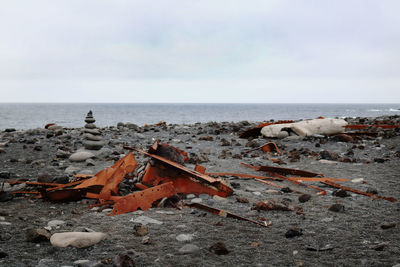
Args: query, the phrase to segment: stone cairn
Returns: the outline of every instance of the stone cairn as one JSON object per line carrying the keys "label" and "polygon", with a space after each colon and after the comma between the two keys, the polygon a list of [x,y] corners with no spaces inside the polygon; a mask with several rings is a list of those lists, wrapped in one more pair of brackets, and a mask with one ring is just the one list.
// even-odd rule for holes
{"label": "stone cairn", "polygon": [[85,149],[92,150],[99,150],[104,146],[104,142],[102,140],[101,133],[94,123],[95,121],[92,111],[90,110],[87,115],[85,119],[86,124],[84,127],[83,144],[85,148]]}

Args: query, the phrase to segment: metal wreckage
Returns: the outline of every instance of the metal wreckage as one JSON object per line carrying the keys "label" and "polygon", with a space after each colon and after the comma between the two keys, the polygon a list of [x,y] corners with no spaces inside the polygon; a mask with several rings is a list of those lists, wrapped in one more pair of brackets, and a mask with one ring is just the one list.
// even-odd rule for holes
{"label": "metal wreckage", "polygon": [[[295,169],[267,166],[255,166],[243,163],[243,166],[267,174],[263,176],[241,173],[207,173],[205,167],[198,165],[192,170],[183,165],[189,158],[186,152],[172,146],[157,141],[146,151],[136,148],[125,146],[124,148],[130,150],[126,155],[110,167],[102,170],[93,176],[83,175],[76,175],[72,182],[65,184],[16,181],[9,181],[10,184],[24,183],[38,188],[38,191],[26,191],[12,192],[16,194],[34,194],[38,197],[52,201],[75,201],[86,198],[98,200],[98,205],[113,205],[110,216],[122,214],[139,210],[147,210],[152,207],[159,205],[161,201],[183,194],[206,194],[225,198],[232,195],[234,191],[222,177],[228,176],[254,180],[269,186],[304,195],[304,192],[293,190],[288,187],[277,183],[283,181],[314,190],[318,196],[327,195],[325,190],[309,183],[310,182],[319,182],[325,185],[358,194],[367,196],[373,199],[381,199],[396,203],[396,198],[380,196],[341,185],[335,182],[350,180],[343,178],[326,178],[324,174]],[[229,217],[250,222],[263,227],[270,226],[266,221],[255,221],[224,210],[198,203],[182,203],[181,207],[186,206],[204,210],[223,217]],[[297,214],[303,214],[301,209],[292,208],[282,203],[271,201],[260,201],[252,209],[277,210],[295,210]],[[132,175],[138,165],[132,150],[149,157],[148,161],[140,180]],[[136,192],[121,197],[119,190],[119,186],[124,179],[134,179],[139,181],[135,183]],[[239,137],[246,138],[259,135],[262,127],[268,125],[289,123],[293,121],[280,121],[275,123],[265,123],[244,132]],[[259,149],[267,153],[273,152],[279,154],[281,153],[275,143],[269,142],[261,146],[242,153],[247,153]],[[380,125],[346,125],[347,129],[365,130],[373,127],[396,128],[400,125],[378,124]],[[361,131],[357,132],[345,132],[349,135],[373,135],[373,132]],[[237,198],[239,202],[244,200]]]}

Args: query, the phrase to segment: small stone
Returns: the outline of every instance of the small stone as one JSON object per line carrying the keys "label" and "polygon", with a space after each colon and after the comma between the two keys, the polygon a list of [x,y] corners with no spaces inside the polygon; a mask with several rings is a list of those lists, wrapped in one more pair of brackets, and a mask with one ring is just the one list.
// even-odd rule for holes
{"label": "small stone", "polygon": [[300,195],[298,199],[299,201],[299,202],[303,203],[309,201],[311,199],[311,195],[307,194],[304,194]]}
{"label": "small stone", "polygon": [[142,240],[142,244],[148,245],[152,243],[152,242],[149,236],[144,236]]}
{"label": "small stone", "polygon": [[193,240],[194,236],[193,234],[178,234],[180,235],[176,236],[176,240],[178,240],[180,242],[189,242]]}
{"label": "small stone", "polygon": [[320,221],[323,222],[331,222],[335,219],[331,218],[324,218]]}
{"label": "small stone", "polygon": [[93,153],[85,151],[79,151],[81,152],[76,152],[72,154],[69,158],[70,161],[75,162],[81,162],[86,160],[95,156]]}
{"label": "small stone", "polygon": [[6,252],[0,251],[0,259],[3,258],[7,257],[8,255]]}
{"label": "small stone", "polygon": [[188,194],[187,196],[186,194],[186,199],[192,199],[196,197],[194,194]]}
{"label": "small stone", "polygon": [[95,141],[89,140],[85,140],[82,142],[85,148],[89,150],[99,150],[104,146],[104,142],[102,141]]}
{"label": "small stone", "polygon": [[329,211],[336,212],[344,212],[344,205],[340,204],[334,204],[329,207]]}
{"label": "small stone", "polygon": [[72,166],[68,166],[65,170],[64,172],[67,174],[72,175],[77,174],[81,168],[77,167],[70,165]]}
{"label": "small stone", "polygon": [[10,172],[5,171],[1,171],[0,174],[0,178],[6,179],[10,179],[12,175]]}
{"label": "small stone", "polygon": [[288,238],[292,238],[303,235],[302,230],[303,229],[299,229],[294,228],[290,229],[285,233],[285,237]]}
{"label": "small stone", "polygon": [[140,216],[135,219],[131,219],[131,221],[135,223],[139,223],[143,225],[152,224],[154,224],[161,225],[163,222],[156,220],[146,216]]}
{"label": "small stone", "polygon": [[106,238],[106,234],[99,232],[67,232],[63,233],[56,233],[51,236],[50,241],[52,245],[57,247],[61,247],[74,246],[72,247],[82,248],[89,247],[100,242],[102,240]]}
{"label": "small stone", "polygon": [[191,202],[194,203],[202,203],[203,201],[203,199],[201,198],[195,198],[191,199]]}
{"label": "small stone", "polygon": [[224,243],[220,242],[218,242],[214,244],[209,248],[209,252],[210,251],[218,255],[225,255],[229,253],[229,252]]}
{"label": "small stone", "polygon": [[66,222],[61,220],[51,220],[53,221],[49,221],[47,225],[48,226],[54,228],[60,227],[62,225],[66,224]]}
{"label": "small stone", "polygon": [[0,191],[0,202],[4,202],[12,200],[13,198],[14,197],[12,193],[4,191]]}
{"label": "small stone", "polygon": [[368,187],[370,188],[367,188],[366,192],[372,194],[376,195],[377,193],[378,195],[378,190],[374,188]]}
{"label": "small stone", "polygon": [[334,191],[333,194],[334,196],[341,197],[341,198],[348,197],[350,196],[346,190],[340,189],[341,190]]}
{"label": "small stone", "polygon": [[37,267],[43,267],[56,266],[55,260],[53,259],[41,259],[36,266]]}
{"label": "small stone", "polygon": [[351,182],[354,183],[361,183],[365,180],[362,178],[358,178],[356,179],[352,179]]}
{"label": "small stone", "polygon": [[283,187],[285,188],[281,188],[281,191],[285,193],[289,193],[294,192],[288,187]]}
{"label": "small stone", "polygon": [[133,231],[134,229],[134,234],[137,236],[144,236],[148,234],[148,227],[144,226],[145,225],[137,224],[139,225],[135,225]]}
{"label": "small stone", "polygon": [[387,229],[394,228],[396,225],[396,223],[392,222],[384,222],[381,226],[382,229]]}
{"label": "small stone", "polygon": [[198,246],[191,244],[186,244],[186,245],[179,249],[179,253],[182,254],[198,254],[200,252],[200,248]]}
{"label": "small stone", "polygon": [[56,153],[56,157],[61,159],[65,159],[70,157],[70,153],[66,151],[58,149]]}
{"label": "small stone", "polygon": [[249,200],[245,198],[243,198],[237,197],[236,200],[238,203],[249,203]]}
{"label": "small stone", "polygon": [[214,201],[219,202],[228,202],[228,199],[221,197],[217,195],[214,195],[213,198]]}
{"label": "small stone", "polygon": [[116,267],[133,267],[135,266],[135,262],[134,261],[129,255],[124,253],[125,254],[120,254],[115,256],[113,260],[113,265]]}
{"label": "small stone", "polygon": [[386,248],[389,243],[387,242],[384,242],[380,243],[372,248],[375,250],[378,251],[382,251]]}
{"label": "small stone", "polygon": [[26,241],[29,242],[38,243],[43,241],[47,241],[49,240],[51,236],[50,232],[45,229],[39,228],[40,229],[35,229],[29,228],[31,229],[27,229],[26,234]]}

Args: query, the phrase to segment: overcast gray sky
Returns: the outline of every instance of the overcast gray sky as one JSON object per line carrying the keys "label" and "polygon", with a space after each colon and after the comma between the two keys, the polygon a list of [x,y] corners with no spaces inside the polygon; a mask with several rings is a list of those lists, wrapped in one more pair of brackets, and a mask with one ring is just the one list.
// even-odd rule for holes
{"label": "overcast gray sky", "polygon": [[13,0],[2,1],[0,9],[0,102],[247,102],[266,103],[301,102],[400,103],[400,1],[369,0],[322,0],[308,1],[262,0],[237,1],[231,0],[161,0],[157,1],[99,0]]}

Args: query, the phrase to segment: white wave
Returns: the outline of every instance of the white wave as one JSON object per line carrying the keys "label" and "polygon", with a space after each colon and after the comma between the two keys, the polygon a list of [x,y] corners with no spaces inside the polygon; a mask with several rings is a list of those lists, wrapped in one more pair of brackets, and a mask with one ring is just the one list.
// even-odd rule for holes
{"label": "white wave", "polygon": [[399,112],[400,110],[400,109],[396,109],[390,108],[389,111],[392,112]]}
{"label": "white wave", "polygon": [[377,109],[368,109],[370,110],[366,110],[368,111],[375,112],[379,112],[383,110]]}

